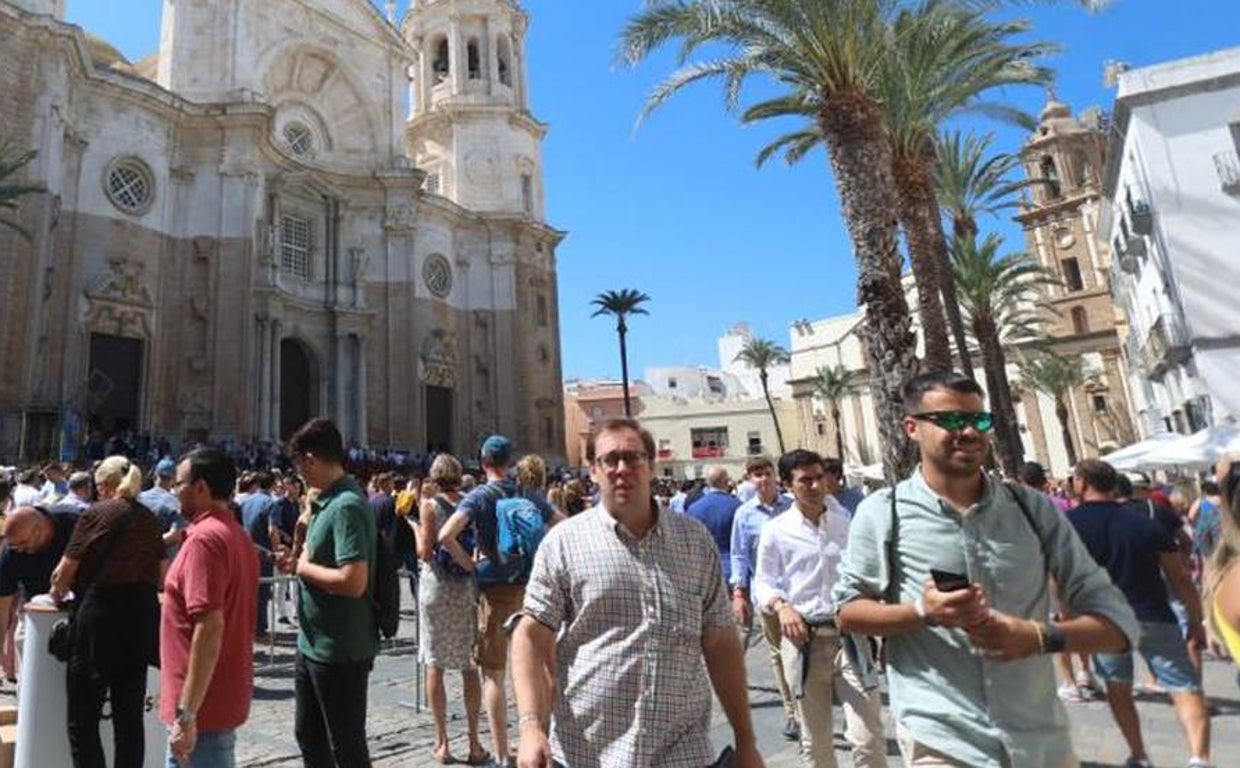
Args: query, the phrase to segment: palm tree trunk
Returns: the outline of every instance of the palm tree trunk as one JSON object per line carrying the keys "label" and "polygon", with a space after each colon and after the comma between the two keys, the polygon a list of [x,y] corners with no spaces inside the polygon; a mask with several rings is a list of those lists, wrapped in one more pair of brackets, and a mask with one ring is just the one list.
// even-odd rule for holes
{"label": "palm tree trunk", "polygon": [[769,393],[767,372],[764,369],[760,371],[760,380],[765,398],[775,429],[781,457],[786,452],[784,440],[781,427],[773,405],[772,399]]}
{"label": "palm tree trunk", "polygon": [[627,357],[626,334],[627,329],[622,317],[617,324],[617,331],[619,340],[622,374],[623,400],[624,411],[626,418],[631,418],[631,409]]}
{"label": "palm tree trunk", "polygon": [[841,414],[838,405],[833,404],[832,413],[832,418],[834,423],[837,454],[837,458],[842,462],[846,461],[844,454],[844,447],[843,430],[841,420]]}
{"label": "palm tree trunk", "polygon": [[1020,440],[1015,413],[1011,403],[1005,368],[1005,361],[998,332],[993,322],[985,318],[974,319],[974,329],[980,348],[994,422],[994,428],[999,462],[1008,478],[1015,478],[1019,467],[1023,460],[1023,449]]}
{"label": "palm tree trunk", "polygon": [[923,370],[943,371],[951,369],[951,356],[940,286],[945,280],[939,267],[934,241],[942,233],[935,230],[939,215],[932,178],[920,162],[897,158],[892,166],[899,197],[899,219],[907,241],[911,266],[918,293],[918,311],[924,343]]}
{"label": "palm tree trunk", "polygon": [[900,388],[916,371],[915,338],[911,330],[908,306],[901,284],[897,221],[893,215],[897,204],[889,145],[886,138],[881,110],[874,100],[859,92],[843,92],[828,99],[818,115],[839,192],[843,216],[854,247],[858,268],[858,303],[865,307],[865,320],[859,332],[864,339],[887,479],[892,483],[906,476],[914,464],[914,453],[900,427],[904,412]]}
{"label": "palm tree trunk", "polygon": [[1069,416],[1069,410],[1062,393],[1056,395],[1055,402],[1055,411],[1061,427],[1061,432],[1067,455],[1069,466],[1074,466],[1078,460],[1072,436],[1070,431]]}

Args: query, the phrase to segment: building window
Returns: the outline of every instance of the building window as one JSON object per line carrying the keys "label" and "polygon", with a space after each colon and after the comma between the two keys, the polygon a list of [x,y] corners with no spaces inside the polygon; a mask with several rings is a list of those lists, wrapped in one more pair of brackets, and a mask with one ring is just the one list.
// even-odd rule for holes
{"label": "building window", "polygon": [[539,359],[541,363],[546,364],[550,362],[550,354],[546,345],[539,345],[538,350]]}
{"label": "building window", "polygon": [[1071,316],[1074,334],[1084,334],[1089,332],[1089,324],[1087,312],[1084,307],[1076,307],[1071,310]]}
{"label": "building window", "polygon": [[425,191],[431,194],[439,194],[441,186],[440,174],[433,172],[431,172],[426,174],[423,187]]}
{"label": "building window", "polygon": [[709,428],[695,428],[690,430],[690,434],[693,458],[717,458],[725,455],[728,443],[726,427],[711,427]]}
{"label": "building window", "polygon": [[762,441],[760,432],[756,431],[749,431],[747,435],[747,451],[748,455],[760,455],[763,451]]}
{"label": "building window", "polygon": [[511,66],[510,61],[511,57],[509,40],[504,36],[500,36],[497,41],[498,78],[503,85],[511,86]]}
{"label": "building window", "polygon": [[1083,280],[1078,260],[1074,258],[1061,259],[1061,269],[1065,286],[1069,292],[1075,292],[1083,289]]}
{"label": "building window", "polygon": [[536,313],[538,325],[545,328],[548,324],[548,310],[546,297],[540,294],[536,298]]}
{"label": "building window", "polygon": [[726,389],[722,380],[720,377],[712,376],[706,376],[707,390],[713,394],[722,395],[726,394]]}
{"label": "building window", "polygon": [[314,147],[313,135],[307,127],[300,123],[293,122],[286,125],[283,132],[284,138],[290,151],[297,157],[308,157],[312,154]]}
{"label": "building window", "polygon": [[285,273],[308,281],[311,276],[310,266],[313,243],[313,232],[310,220],[292,215],[284,215],[281,221],[281,268]]}
{"label": "building window", "polygon": [[659,438],[657,445],[657,459],[667,459],[672,457],[673,451],[670,438]]}
{"label": "building window", "polygon": [[521,184],[522,206],[525,213],[533,213],[533,182],[532,175],[524,172],[521,176]]}
{"label": "building window", "polygon": [[432,69],[434,76],[434,81],[436,84],[444,82],[448,78],[450,70],[450,63],[449,44],[446,37],[440,37],[434,46],[435,54],[432,65]]}
{"label": "building window", "polygon": [[825,436],[826,432],[825,426],[825,422],[819,421],[816,425],[816,431],[819,436]]}
{"label": "building window", "polygon": [[109,166],[105,181],[105,190],[109,199],[117,208],[126,213],[135,215],[145,213],[150,207],[153,201],[154,189],[154,179],[149,167],[142,161],[133,157],[115,159]]}
{"label": "building window", "polygon": [[1108,409],[1107,399],[1104,395],[1096,394],[1092,398],[1093,410],[1097,413],[1106,413]]}
{"label": "building window", "polygon": [[450,294],[453,282],[451,268],[446,257],[441,254],[431,254],[423,265],[423,278],[426,285],[431,294],[438,298],[445,298]]}
{"label": "building window", "polygon": [[1057,200],[1062,196],[1062,192],[1059,175],[1054,160],[1051,156],[1045,156],[1042,160],[1040,166],[1042,178],[1046,192],[1046,198],[1049,200]]}
{"label": "building window", "polygon": [[591,406],[590,412],[591,420],[595,422],[602,422],[604,410],[601,406]]}
{"label": "building window", "polygon": [[677,379],[674,377],[669,377],[667,381],[667,385],[669,389],[676,389],[678,385]]}
{"label": "building window", "polygon": [[467,57],[468,77],[472,80],[476,80],[481,78],[481,68],[479,46],[477,39],[470,39],[467,44]]}

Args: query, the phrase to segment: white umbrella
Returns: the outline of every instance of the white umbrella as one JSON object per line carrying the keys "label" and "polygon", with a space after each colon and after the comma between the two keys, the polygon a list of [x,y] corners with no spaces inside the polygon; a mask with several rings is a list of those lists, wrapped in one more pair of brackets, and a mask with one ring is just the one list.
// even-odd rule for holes
{"label": "white umbrella", "polygon": [[1141,441],[1101,457],[1100,458],[1119,470],[1137,469],[1139,465],[1139,460],[1149,453],[1164,445],[1182,439],[1182,435],[1170,432],[1158,432]]}
{"label": "white umbrella", "polygon": [[1209,427],[1193,434],[1162,445],[1139,458],[1140,466],[1151,469],[1187,468],[1207,468],[1212,465],[1227,452],[1240,446],[1240,427],[1232,423],[1226,423]]}

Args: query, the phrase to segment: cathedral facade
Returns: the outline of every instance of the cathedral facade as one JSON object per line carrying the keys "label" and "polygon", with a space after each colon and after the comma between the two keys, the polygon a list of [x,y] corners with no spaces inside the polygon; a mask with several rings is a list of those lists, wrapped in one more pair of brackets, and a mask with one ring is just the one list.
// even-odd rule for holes
{"label": "cathedral facade", "polygon": [[252,3],[164,0],[159,51],[135,63],[63,18],[64,0],[0,0],[0,134],[18,151],[37,150],[24,179],[47,190],[22,199],[19,221],[32,236],[0,235],[0,459],[31,459],[72,452],[88,433],[143,432],[171,439],[281,440],[311,415],[330,415],[350,443],[417,452],[446,449],[468,456],[489,431],[508,433],[522,450],[562,455],[563,418],[555,252],[564,234],[545,224],[541,167],[542,125],[528,111],[524,42],[527,16],[513,0],[416,0],[403,20],[385,17],[367,0],[266,0]]}

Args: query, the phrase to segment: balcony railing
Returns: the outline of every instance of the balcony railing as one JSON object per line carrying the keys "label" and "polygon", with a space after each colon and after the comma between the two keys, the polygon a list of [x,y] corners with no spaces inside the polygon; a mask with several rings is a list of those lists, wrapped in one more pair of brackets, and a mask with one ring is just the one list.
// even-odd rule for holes
{"label": "balcony railing", "polygon": [[1213,159],[1222,191],[1229,194],[1240,194],[1240,160],[1235,151],[1225,150],[1214,155]]}
{"label": "balcony railing", "polygon": [[693,446],[691,455],[694,459],[717,458],[724,457],[727,448],[723,446]]}
{"label": "balcony railing", "polygon": [[1165,315],[1159,317],[1152,326],[1140,351],[1141,366],[1150,377],[1159,378],[1170,365],[1181,363],[1191,354],[1191,344],[1187,331],[1178,320],[1170,319]]}
{"label": "balcony railing", "polygon": [[1145,236],[1151,235],[1152,231],[1152,212],[1149,205],[1142,201],[1137,201],[1132,204],[1130,211],[1133,232],[1138,235]]}

